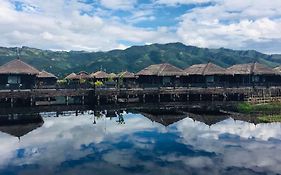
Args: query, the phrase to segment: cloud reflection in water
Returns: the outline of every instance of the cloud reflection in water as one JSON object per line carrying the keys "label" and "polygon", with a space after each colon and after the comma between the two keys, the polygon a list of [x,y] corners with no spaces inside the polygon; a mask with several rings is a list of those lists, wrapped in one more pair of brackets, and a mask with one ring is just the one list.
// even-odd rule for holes
{"label": "cloud reflection in water", "polygon": [[110,118],[101,117],[97,119],[97,123],[93,125],[93,116],[89,114],[75,116],[74,114],[66,117],[45,117],[43,126],[22,137],[19,143],[17,138],[0,132],[0,137],[2,141],[0,145],[0,174],[16,174],[20,173],[27,174],[105,174],[186,174],[232,174],[236,173],[255,174],[265,172],[275,174],[281,171],[280,163],[281,143],[281,125],[277,123],[256,125],[241,121],[235,121],[230,118],[215,124],[210,127],[202,122],[195,121],[188,117],[166,127],[139,114],[128,114],[124,116],[125,124],[118,124],[118,118]]}

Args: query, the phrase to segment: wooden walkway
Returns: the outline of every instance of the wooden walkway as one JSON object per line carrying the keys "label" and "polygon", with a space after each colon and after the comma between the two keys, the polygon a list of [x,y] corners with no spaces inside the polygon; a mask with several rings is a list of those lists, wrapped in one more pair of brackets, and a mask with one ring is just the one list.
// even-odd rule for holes
{"label": "wooden walkway", "polygon": [[76,99],[73,101],[79,101],[80,104],[89,104],[100,105],[100,103],[105,103],[105,104],[125,102],[125,103],[136,102],[146,103],[149,102],[178,102],[201,101],[247,101],[251,103],[256,103],[281,102],[281,87],[272,87],[268,88],[262,87],[247,87],[243,88],[144,88],[124,89],[108,88],[86,89],[44,89],[22,90],[0,90],[0,97],[1,103],[10,103],[12,108],[16,100],[27,101],[31,106],[35,104],[50,105],[57,103],[52,103],[59,97],[65,98],[65,104],[69,105],[69,99]]}

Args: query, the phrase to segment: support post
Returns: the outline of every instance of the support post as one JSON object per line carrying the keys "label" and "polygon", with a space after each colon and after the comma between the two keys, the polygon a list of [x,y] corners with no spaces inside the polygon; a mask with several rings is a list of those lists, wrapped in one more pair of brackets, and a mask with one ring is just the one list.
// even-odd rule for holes
{"label": "support post", "polygon": [[67,96],[65,97],[66,105],[69,105],[69,97]]}
{"label": "support post", "polygon": [[115,104],[117,104],[118,100],[118,96],[116,95],[115,94],[114,99]]}
{"label": "support post", "polygon": [[97,98],[97,105],[100,105],[100,95],[98,95]]}
{"label": "support post", "polygon": [[15,99],[11,98],[11,103],[10,104],[12,109],[14,106],[14,100]]}
{"label": "support post", "polygon": [[31,97],[30,100],[30,106],[33,106],[33,97]]}
{"label": "support post", "polygon": [[85,103],[85,96],[82,96],[82,105],[86,104]]}

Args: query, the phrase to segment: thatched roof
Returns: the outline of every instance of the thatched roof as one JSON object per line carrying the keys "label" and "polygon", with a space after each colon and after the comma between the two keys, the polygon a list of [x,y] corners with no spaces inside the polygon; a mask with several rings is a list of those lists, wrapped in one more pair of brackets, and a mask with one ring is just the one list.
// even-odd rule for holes
{"label": "thatched roof", "polygon": [[222,75],[226,74],[226,69],[223,68],[219,66],[212,63],[208,63],[206,64],[196,64],[189,67],[184,70],[188,75]]}
{"label": "thatched roof", "polygon": [[5,64],[0,67],[0,74],[23,74],[34,75],[39,74],[40,71],[39,71],[35,68],[28,64],[24,62],[19,59],[15,59]]}
{"label": "thatched roof", "polygon": [[69,74],[69,75],[65,77],[65,79],[72,80],[79,79],[77,75],[78,74],[73,73]]}
{"label": "thatched roof", "polygon": [[115,73],[111,73],[110,72],[109,77],[114,78],[118,77],[117,76]]}
{"label": "thatched roof", "polygon": [[267,75],[265,74],[270,75],[278,74],[278,72],[269,67],[266,66],[262,64],[258,63],[254,62],[256,63],[240,64],[234,65],[228,68],[227,71],[229,74],[236,75],[234,74],[243,75],[251,74],[258,75],[262,74]]}
{"label": "thatched roof", "polygon": [[78,79],[86,79],[90,78],[90,76],[88,72],[84,71],[81,71],[76,75]]}
{"label": "thatched roof", "polygon": [[183,70],[172,65],[168,63],[163,63],[165,64],[157,64],[151,65],[145,68],[136,74],[137,75],[147,75],[164,76],[174,76],[185,75],[185,74]]}
{"label": "thatched roof", "polygon": [[127,71],[123,72],[122,72],[118,74],[119,77],[128,78],[135,78],[135,74]]}
{"label": "thatched roof", "polygon": [[90,76],[93,78],[103,79],[104,78],[108,78],[111,76],[109,74],[103,71],[98,71],[96,72],[91,74]]}
{"label": "thatched roof", "polygon": [[43,70],[44,71],[42,71],[36,76],[39,78],[53,78],[57,79],[57,78],[54,74],[47,72]]}
{"label": "thatched roof", "polygon": [[276,67],[272,70],[279,72],[277,73],[281,73],[281,66],[277,66],[279,67]]}

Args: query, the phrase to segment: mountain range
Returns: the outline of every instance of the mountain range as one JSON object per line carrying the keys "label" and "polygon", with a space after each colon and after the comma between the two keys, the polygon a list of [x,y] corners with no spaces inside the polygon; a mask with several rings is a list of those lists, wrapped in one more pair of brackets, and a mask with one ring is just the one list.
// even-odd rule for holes
{"label": "mountain range", "polygon": [[169,43],[167,44],[155,44],[140,46],[133,46],[123,50],[115,50],[104,52],[68,51],[59,51],[43,50],[34,48],[26,47],[25,46],[20,48],[14,47],[9,48],[5,47],[0,47],[0,65],[18,57],[18,53],[17,50],[19,50],[19,57],[24,61],[41,70],[45,70],[55,74],[60,77],[62,77],[71,72],[78,72],[82,70],[89,72],[93,72],[99,70],[105,70],[108,72],[115,72],[115,73],[126,70],[136,72],[149,65],[167,62],[179,67],[184,68],[194,64],[212,62],[223,67],[227,67],[234,64],[254,62],[255,61],[265,64],[272,67],[279,66],[281,63],[281,54],[264,54],[254,50],[235,50],[223,48],[215,49],[201,48],[193,46],[188,46],[181,43]]}

